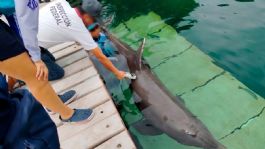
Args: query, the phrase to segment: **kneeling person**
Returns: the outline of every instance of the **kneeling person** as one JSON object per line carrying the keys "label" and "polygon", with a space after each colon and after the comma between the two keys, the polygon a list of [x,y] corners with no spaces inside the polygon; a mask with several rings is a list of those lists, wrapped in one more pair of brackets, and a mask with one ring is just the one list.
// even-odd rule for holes
{"label": "kneeling person", "polygon": [[94,41],[96,41],[98,45],[102,51],[105,56],[110,57],[114,57],[116,52],[115,53],[115,49],[112,44],[110,40],[108,40],[107,36],[103,33],[101,31],[100,27],[98,23],[94,23],[92,24],[87,27],[90,32],[92,37],[93,37]]}

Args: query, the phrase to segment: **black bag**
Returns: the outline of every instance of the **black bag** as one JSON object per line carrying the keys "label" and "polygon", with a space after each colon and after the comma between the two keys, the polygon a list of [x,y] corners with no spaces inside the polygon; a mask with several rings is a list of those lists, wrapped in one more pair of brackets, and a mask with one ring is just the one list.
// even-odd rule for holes
{"label": "black bag", "polygon": [[[2,148],[5,149],[59,149],[60,147],[56,125],[53,122],[43,107],[34,98],[27,90],[21,90],[17,91],[13,94],[7,94],[7,92],[3,92],[3,88],[0,91],[0,145],[2,142]],[[0,88],[3,86],[1,84]]]}

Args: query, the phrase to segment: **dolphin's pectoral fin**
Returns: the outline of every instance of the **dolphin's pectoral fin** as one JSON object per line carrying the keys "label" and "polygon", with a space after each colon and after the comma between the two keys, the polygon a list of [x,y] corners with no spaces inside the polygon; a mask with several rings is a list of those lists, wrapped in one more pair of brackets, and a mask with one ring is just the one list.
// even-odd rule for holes
{"label": "dolphin's pectoral fin", "polygon": [[141,67],[142,63],[142,55],[143,53],[146,40],[144,37],[140,46],[137,51],[137,58],[136,56],[137,60],[138,69],[141,70],[142,66]]}
{"label": "dolphin's pectoral fin", "polygon": [[134,124],[131,125],[137,130],[137,131],[143,135],[148,135],[152,136],[159,135],[163,134],[163,132],[154,126],[153,125],[150,121],[146,119],[143,119],[139,121],[134,123]]}

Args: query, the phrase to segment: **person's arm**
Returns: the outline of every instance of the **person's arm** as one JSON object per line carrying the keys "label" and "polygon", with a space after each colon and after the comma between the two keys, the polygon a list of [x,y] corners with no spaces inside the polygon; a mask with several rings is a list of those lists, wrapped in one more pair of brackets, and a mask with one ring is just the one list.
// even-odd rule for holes
{"label": "person's arm", "polygon": [[[71,30],[68,30],[68,32],[69,36],[73,38],[73,40],[74,40],[79,43],[83,46],[85,50],[92,51],[92,52],[103,65],[109,70],[119,79],[127,78],[130,79],[136,79],[136,76],[128,72],[119,71],[112,63],[102,52],[100,48],[99,48],[97,44],[93,39],[91,35],[85,26],[81,25],[79,26],[75,26],[75,28]],[[71,32],[74,31],[75,33]]]}
{"label": "person's arm", "polygon": [[118,79],[122,79],[124,78],[126,73],[123,71],[119,71],[112,63],[102,52],[98,47],[92,50],[91,51],[96,58],[97,56],[97,58],[105,67],[106,68],[114,74]]}
{"label": "person's arm", "polygon": [[[103,54],[101,50],[93,39],[91,35],[85,26],[81,25],[79,26],[72,26],[75,27],[75,28],[71,30],[67,30],[68,35],[74,39],[72,40],[74,40],[82,45],[87,52],[93,51],[92,52],[92,53],[101,63],[119,79],[123,79],[125,75],[125,72],[121,71],[118,70],[107,57]],[[75,33],[72,33],[72,31],[75,31]]]}
{"label": "person's arm", "polygon": [[34,62],[39,61],[41,58],[40,49],[38,45],[38,41],[37,37],[38,31],[38,19],[39,13],[38,0],[31,0],[33,1],[25,0],[15,0],[16,16],[17,22],[20,30],[20,34],[22,38],[26,49],[28,50],[31,57]]}
{"label": "person's arm", "polygon": [[40,80],[42,79],[47,80],[48,78],[48,70],[46,66],[41,60],[41,54],[40,49],[38,45],[38,40],[37,36],[38,32],[38,27],[39,7],[38,0],[30,0],[32,1],[26,0],[15,0],[15,6],[16,12],[15,12],[18,25],[20,30],[20,34],[23,40],[23,42],[30,55],[32,60],[35,64],[37,69],[36,77]]}

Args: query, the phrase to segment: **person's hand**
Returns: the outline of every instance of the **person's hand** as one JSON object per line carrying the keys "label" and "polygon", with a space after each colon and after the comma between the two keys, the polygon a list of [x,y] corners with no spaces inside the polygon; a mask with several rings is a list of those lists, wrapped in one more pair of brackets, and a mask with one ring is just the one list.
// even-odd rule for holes
{"label": "person's hand", "polygon": [[135,80],[137,78],[135,74],[134,73],[126,72],[125,71],[125,76],[124,77],[128,79]]}
{"label": "person's hand", "polygon": [[135,74],[128,72],[119,71],[118,75],[117,73],[116,76],[119,80],[126,78],[128,79],[135,80],[137,78]]}
{"label": "person's hand", "polygon": [[48,79],[48,70],[45,64],[42,60],[41,60],[34,62],[34,63],[36,67],[37,72],[36,73],[36,78],[39,80],[43,80],[47,81]]}

